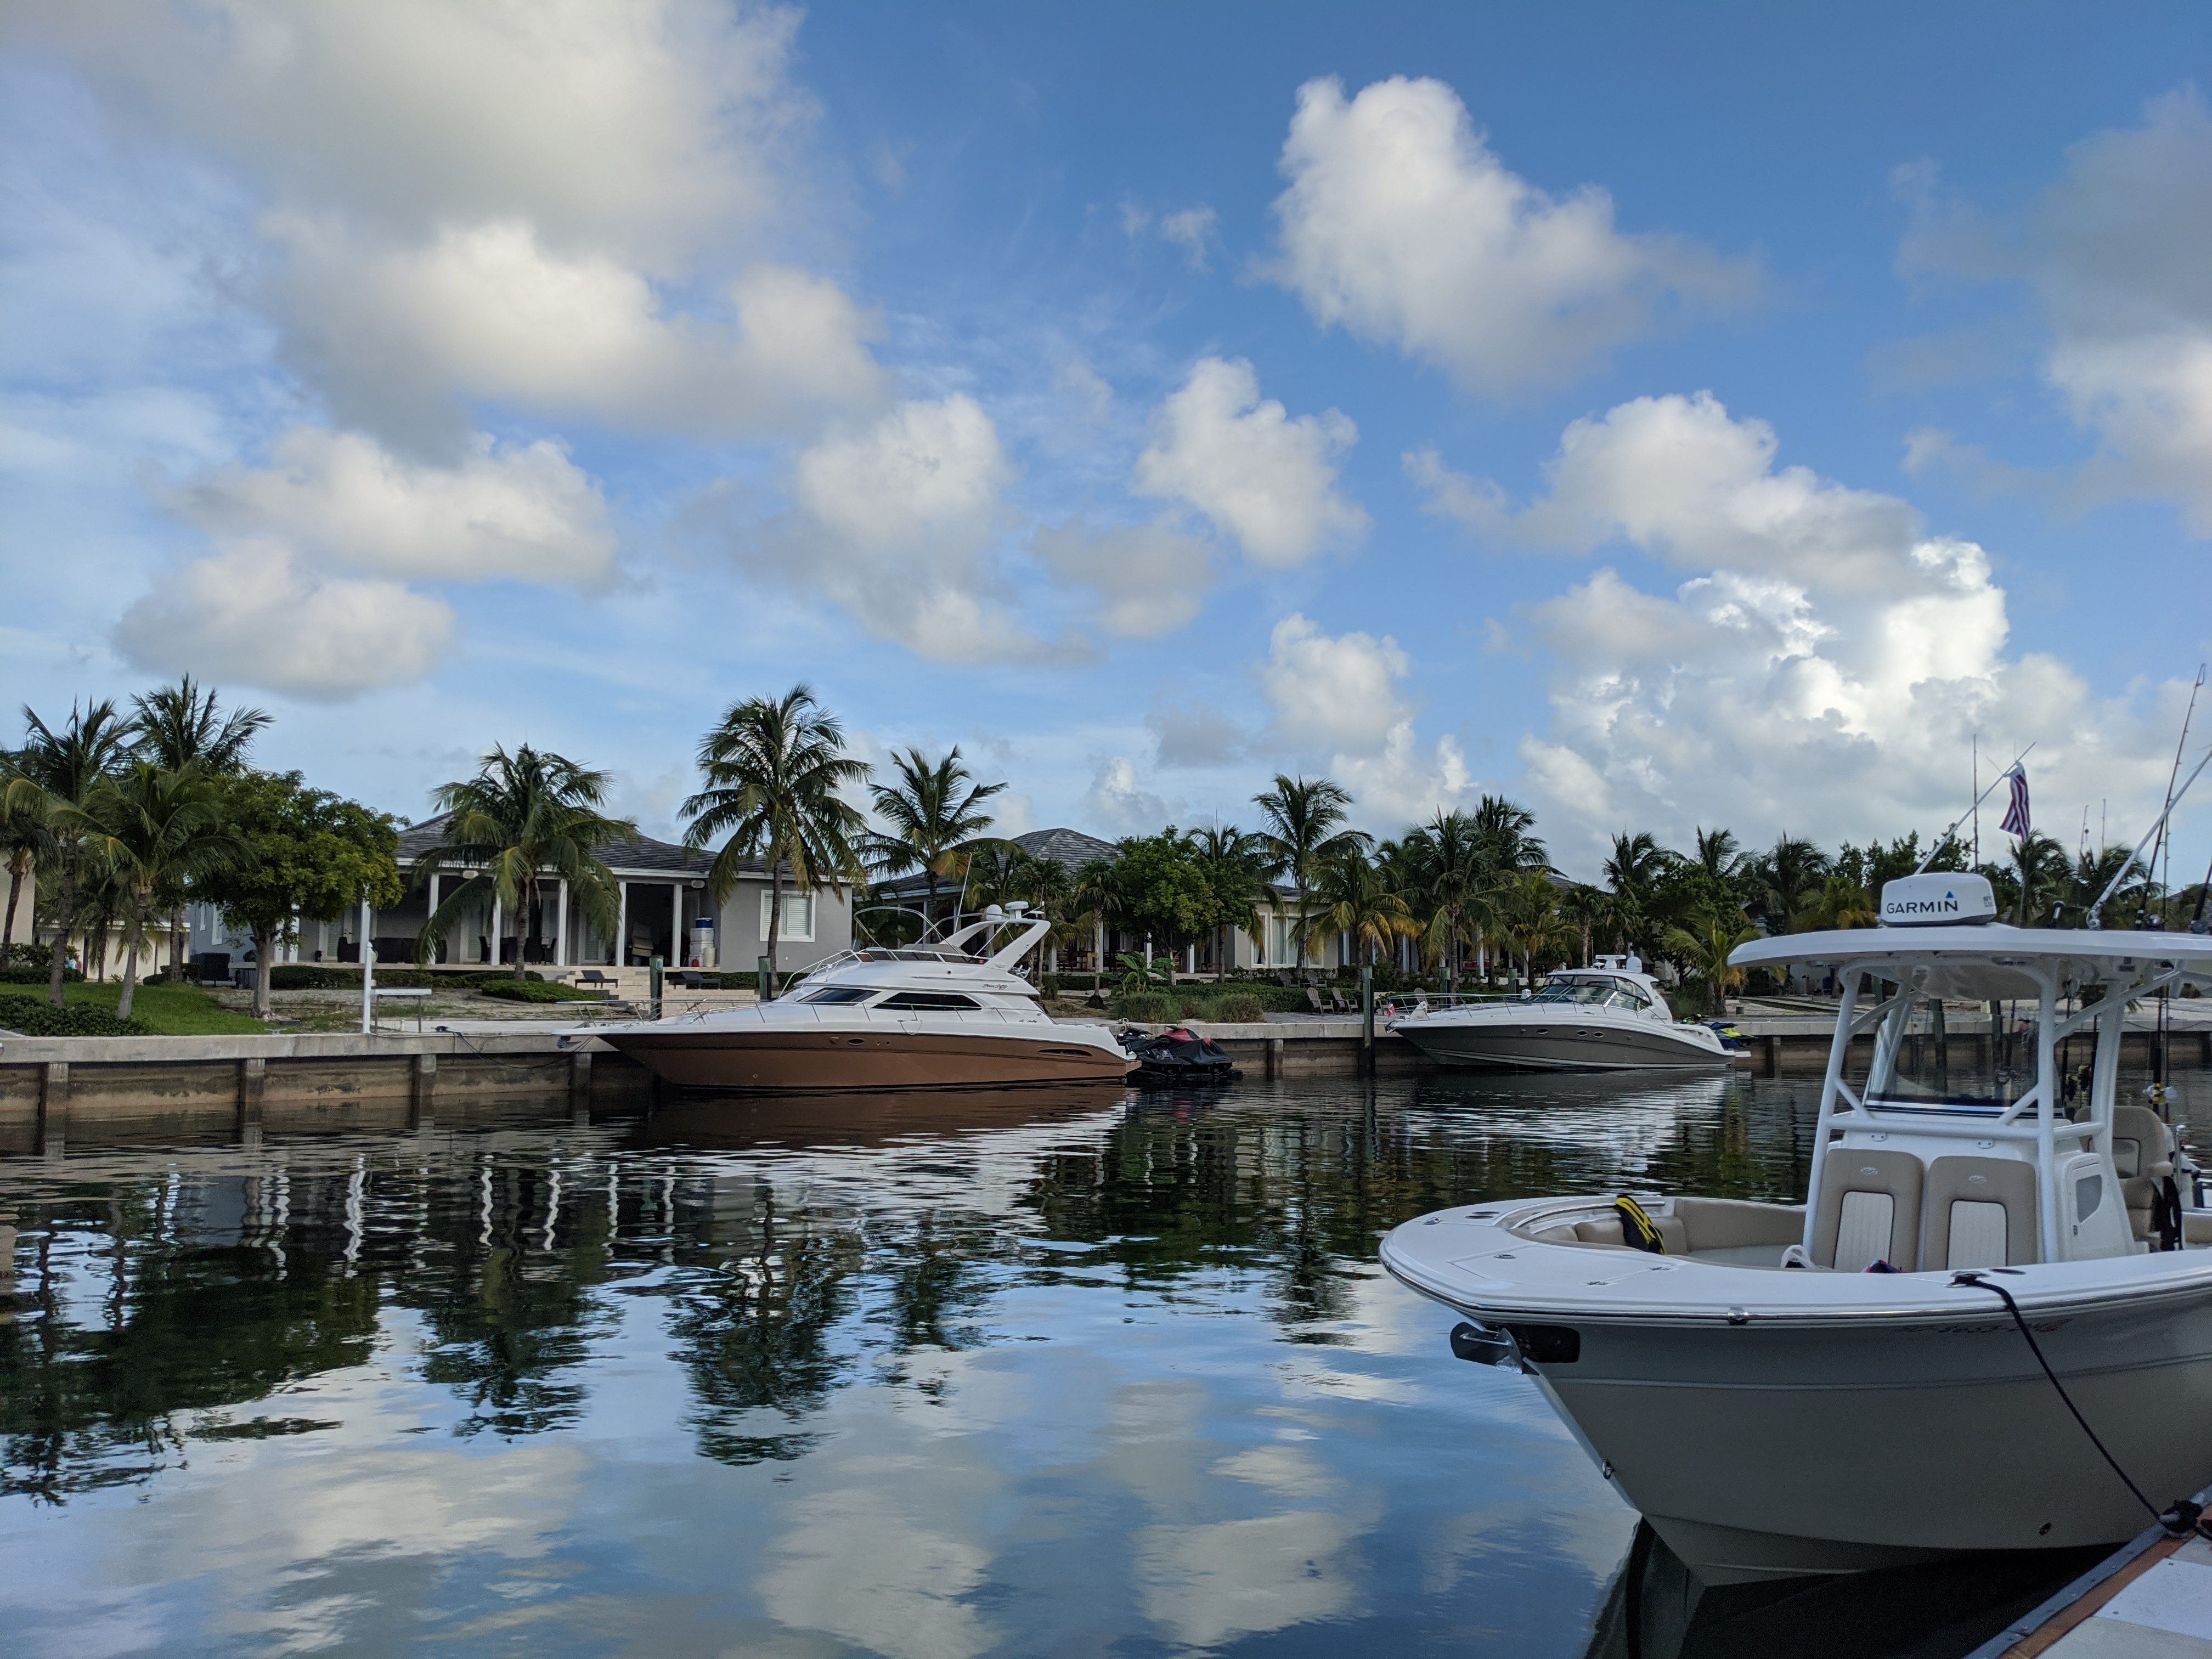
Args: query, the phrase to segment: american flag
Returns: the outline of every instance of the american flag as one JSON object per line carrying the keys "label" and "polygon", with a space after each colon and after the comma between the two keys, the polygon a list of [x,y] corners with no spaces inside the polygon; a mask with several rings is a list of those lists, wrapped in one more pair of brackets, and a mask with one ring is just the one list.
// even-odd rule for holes
{"label": "american flag", "polygon": [[2017,764],[2008,773],[2010,787],[2010,804],[2001,825],[2002,831],[2025,838],[2030,832],[2031,821],[2028,784],[2023,767]]}

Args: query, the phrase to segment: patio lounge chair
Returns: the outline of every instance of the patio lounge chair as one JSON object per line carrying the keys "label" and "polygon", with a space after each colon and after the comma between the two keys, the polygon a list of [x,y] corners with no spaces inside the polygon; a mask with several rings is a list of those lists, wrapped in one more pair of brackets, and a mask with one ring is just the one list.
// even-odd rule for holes
{"label": "patio lounge chair", "polygon": [[1316,1014],[1325,1014],[1330,1011],[1322,1001],[1320,992],[1310,985],[1306,989],[1306,994],[1311,1011]]}

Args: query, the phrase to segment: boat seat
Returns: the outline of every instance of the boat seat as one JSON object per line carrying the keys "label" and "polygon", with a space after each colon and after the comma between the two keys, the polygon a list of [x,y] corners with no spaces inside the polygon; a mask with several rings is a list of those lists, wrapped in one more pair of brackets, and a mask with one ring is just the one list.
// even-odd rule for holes
{"label": "boat seat", "polygon": [[[1601,1218],[1574,1223],[1574,1231],[1580,1243],[1628,1248],[1619,1217],[1609,1215]],[[1689,1233],[1681,1220],[1672,1215],[1653,1214],[1650,1218],[1669,1255],[1681,1255],[1689,1254]]]}
{"label": "boat seat", "polygon": [[1812,1255],[1816,1265],[1848,1272],[1860,1272],[1879,1258],[1902,1273],[1914,1271],[1917,1264],[1923,1170],[1919,1159],[1906,1152],[1834,1145],[1827,1148],[1815,1211]]}
{"label": "boat seat", "polygon": [[1948,1270],[2032,1263],[2038,1259],[2036,1167],[2021,1160],[1950,1155],[1935,1159],[1928,1167],[1922,1259],[1926,1268]]}
{"label": "boat seat", "polygon": [[2149,1239],[2155,1194],[2160,1180],[2173,1172],[2166,1126],[2150,1108],[2133,1104],[2118,1104],[2113,1111],[2112,1157],[2135,1239]]}

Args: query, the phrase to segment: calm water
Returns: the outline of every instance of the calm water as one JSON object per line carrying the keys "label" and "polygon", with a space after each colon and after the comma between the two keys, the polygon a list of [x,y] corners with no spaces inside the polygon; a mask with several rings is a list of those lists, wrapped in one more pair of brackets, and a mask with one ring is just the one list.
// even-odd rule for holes
{"label": "calm water", "polygon": [[[1813,1082],[1582,1083],[1324,1080],[1240,1085],[1210,1099],[1112,1092],[682,1106],[648,1115],[574,1121],[564,1108],[460,1114],[416,1133],[71,1152],[65,1158],[0,1160],[0,1216],[20,1227],[11,1323],[0,1330],[0,1648],[12,1655],[386,1652],[763,1656],[1431,1652],[1575,1656],[1606,1650],[1634,1522],[1522,1376],[1449,1357],[1449,1314],[1395,1285],[1374,1261],[1380,1235],[1426,1209],[1505,1195],[1634,1186],[1780,1199],[1802,1192]],[[2183,1073],[2190,1114],[2212,1121],[2201,1073]]]}

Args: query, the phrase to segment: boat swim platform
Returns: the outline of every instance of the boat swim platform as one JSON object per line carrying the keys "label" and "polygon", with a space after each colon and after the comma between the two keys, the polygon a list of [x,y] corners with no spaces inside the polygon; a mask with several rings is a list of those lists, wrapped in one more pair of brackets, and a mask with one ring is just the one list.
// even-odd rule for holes
{"label": "boat swim platform", "polygon": [[[2199,1532],[2174,1535],[2154,1525],[1967,1655],[1965,1659],[2212,1659],[2212,1540]],[[2212,1488],[2196,1495],[2198,1504],[2212,1504]]]}

